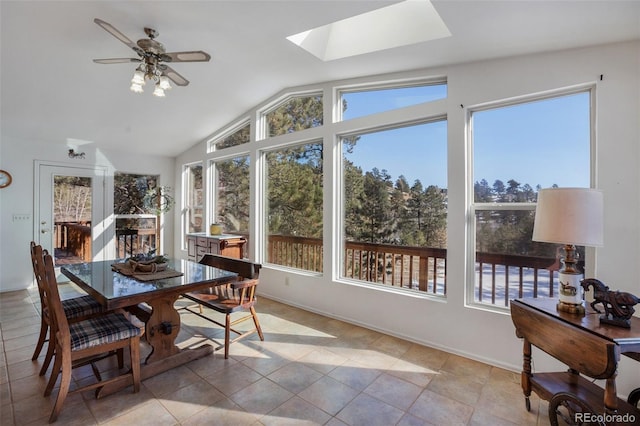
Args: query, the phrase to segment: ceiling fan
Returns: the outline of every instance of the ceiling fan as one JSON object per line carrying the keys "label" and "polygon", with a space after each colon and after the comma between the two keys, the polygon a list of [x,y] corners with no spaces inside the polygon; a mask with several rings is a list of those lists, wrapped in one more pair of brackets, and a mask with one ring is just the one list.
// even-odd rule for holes
{"label": "ceiling fan", "polygon": [[155,29],[145,27],[144,31],[148,38],[140,39],[135,43],[110,24],[100,19],[96,18],[94,22],[136,52],[139,58],[121,58],[93,59],[95,63],[105,64],[128,63],[138,63],[130,88],[134,92],[141,93],[146,79],[155,82],[154,96],[164,96],[164,91],[171,88],[169,80],[179,86],[187,86],[189,81],[166,64],[168,63],[189,62],[206,62],[210,60],[210,55],[203,51],[166,52],[164,46],[155,39],[159,34]]}

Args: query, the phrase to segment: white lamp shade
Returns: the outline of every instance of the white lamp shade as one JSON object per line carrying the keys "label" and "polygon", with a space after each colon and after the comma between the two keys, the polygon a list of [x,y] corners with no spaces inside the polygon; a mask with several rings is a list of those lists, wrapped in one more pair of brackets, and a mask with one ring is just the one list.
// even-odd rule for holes
{"label": "white lamp shade", "polygon": [[603,194],[600,190],[588,188],[548,188],[539,191],[532,239],[535,241],[564,244],[570,244],[584,246],[603,246]]}

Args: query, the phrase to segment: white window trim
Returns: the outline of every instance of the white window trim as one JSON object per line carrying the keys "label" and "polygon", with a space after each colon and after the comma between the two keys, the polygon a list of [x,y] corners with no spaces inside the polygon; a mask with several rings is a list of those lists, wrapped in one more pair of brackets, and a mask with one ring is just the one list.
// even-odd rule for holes
{"label": "white window trim", "polygon": [[[474,156],[473,143],[473,114],[477,112],[506,107],[581,93],[589,92],[590,120],[590,187],[595,188],[597,183],[595,118],[596,110],[596,84],[589,83],[551,90],[539,93],[520,96],[465,107],[467,166],[467,182],[466,186],[467,212],[466,220],[467,234],[464,303],[465,307],[500,313],[509,313],[509,307],[475,302],[475,259],[476,234],[475,221],[476,211],[499,210],[535,210],[537,203],[474,203],[474,189],[473,160]],[[584,273],[595,276],[595,248],[586,247],[585,252],[585,261],[588,269]]]}

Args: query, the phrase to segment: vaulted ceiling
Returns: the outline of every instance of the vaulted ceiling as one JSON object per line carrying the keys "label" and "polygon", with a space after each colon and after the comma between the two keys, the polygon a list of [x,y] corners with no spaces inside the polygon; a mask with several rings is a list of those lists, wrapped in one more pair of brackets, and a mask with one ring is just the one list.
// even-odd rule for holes
{"label": "vaulted ceiling", "polygon": [[[399,2],[391,0],[293,1],[237,1],[0,1],[1,143],[68,143],[73,145],[92,144],[98,148],[174,156],[199,142],[255,105],[285,88],[318,82],[538,52],[564,49],[640,38],[640,1],[432,1],[434,6],[451,33],[450,37],[325,62],[290,42],[285,37]],[[95,65],[93,58],[135,57],[133,51],[93,23],[94,17],[109,22],[133,41],[145,37],[143,27],[155,28],[168,51],[203,50],[212,55],[211,62],[172,64],[173,68],[192,82],[186,87],[174,87],[165,98],[153,97],[148,87],[143,95],[129,92],[129,83],[136,64]]]}

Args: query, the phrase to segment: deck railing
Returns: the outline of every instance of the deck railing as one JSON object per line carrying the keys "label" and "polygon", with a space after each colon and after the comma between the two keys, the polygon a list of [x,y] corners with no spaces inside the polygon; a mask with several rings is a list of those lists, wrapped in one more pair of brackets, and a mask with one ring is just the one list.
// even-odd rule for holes
{"label": "deck railing", "polygon": [[[409,289],[423,293],[445,296],[447,289],[446,249],[346,241],[342,277]],[[554,296],[554,284],[560,262],[555,258],[497,254],[476,252],[474,299],[478,303],[508,306],[509,300],[515,297]],[[268,262],[284,266],[318,272],[323,272],[323,246],[322,239],[279,235],[270,235],[268,239]],[[55,247],[64,250],[86,261],[91,261],[91,229],[88,223],[56,222]],[[155,234],[148,230],[141,230],[117,231],[116,250],[119,257],[125,257],[154,248]]]}
{"label": "deck railing", "polygon": [[[420,292],[444,296],[447,290],[446,249],[404,246],[346,241],[345,246],[344,264],[342,273],[344,277],[396,287],[406,288]],[[547,296],[552,297],[559,263],[555,257],[542,257],[498,254],[477,252],[475,270],[476,274],[474,296],[476,302],[493,305],[502,304],[508,307],[509,300],[515,297],[530,297]],[[321,239],[276,235],[269,235],[268,246],[268,261],[275,264],[318,272],[322,272],[322,256],[323,252]]]}
{"label": "deck railing", "polygon": [[91,244],[92,240],[91,235],[91,226],[90,222],[55,222],[54,233],[54,248],[64,251],[65,255],[79,258],[87,262],[91,261],[92,257],[92,253]]}

